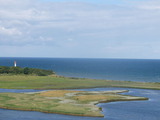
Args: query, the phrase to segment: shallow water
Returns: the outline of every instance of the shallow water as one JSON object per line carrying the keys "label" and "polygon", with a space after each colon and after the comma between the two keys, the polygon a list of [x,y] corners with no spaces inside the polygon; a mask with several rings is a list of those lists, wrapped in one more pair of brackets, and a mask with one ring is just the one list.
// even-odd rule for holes
{"label": "shallow water", "polygon": [[[159,111],[160,113],[160,90],[149,90],[139,89],[121,88],[94,88],[90,89],[80,89],[83,90],[87,90],[92,91],[96,90],[96,91],[115,90],[130,90],[130,92],[126,93],[124,93],[122,94],[140,96],[144,97],[148,97],[150,99],[147,101],[131,101],[119,102],[115,102],[99,104],[99,106],[103,108],[103,113],[105,116],[104,118],[92,117],[84,117],[74,116],[55,114],[50,114],[38,112],[22,111],[10,110],[0,109],[0,120],[83,120],[81,119],[86,120],[159,120],[160,116]],[[35,92],[38,90],[16,90],[0,89],[0,92]]]}
{"label": "shallow water", "polygon": [[24,89],[20,90],[22,89],[1,89],[0,87],[0,93],[1,93],[5,92],[3,93],[8,92],[17,93],[30,92],[36,92],[43,91],[45,90],[40,90],[26,89],[22,90]]}

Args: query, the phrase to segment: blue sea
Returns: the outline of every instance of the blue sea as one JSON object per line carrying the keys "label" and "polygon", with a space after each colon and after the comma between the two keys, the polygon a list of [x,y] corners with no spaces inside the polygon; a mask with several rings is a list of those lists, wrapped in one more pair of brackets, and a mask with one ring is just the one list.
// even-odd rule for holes
{"label": "blue sea", "polygon": [[59,75],[71,77],[91,78],[96,79],[107,79],[114,80],[133,81],[154,82],[160,82],[160,60],[144,59],[97,59],[77,58],[5,58],[1,57],[0,60],[0,66],[13,66],[14,61],[17,61],[17,65],[21,67],[29,67],[45,69],[49,69],[54,71]]}
{"label": "blue sea", "polygon": [[[96,79],[104,79],[117,80],[132,81],[155,82],[160,82],[160,60],[156,60],[134,59],[89,59],[67,58],[4,58],[0,57],[0,66],[13,66],[14,61],[17,61],[17,65],[21,67],[31,67],[36,68],[49,69],[55,71],[59,75],[71,77],[91,78]],[[50,114],[38,112],[28,111],[20,111],[12,110],[0,109],[0,120],[160,120],[160,90],[133,89],[131,88],[94,88],[90,89],[82,89],[80,90],[93,91],[118,90],[129,90],[129,92],[122,94],[146,97],[150,99],[146,101],[132,101],[114,102],[108,103],[98,104],[98,106],[102,107],[102,113],[105,115],[104,118],[94,117],[86,117],[74,116],[55,114]],[[30,92],[41,91],[39,90],[26,90],[4,89],[0,89],[0,92],[13,92],[17,93],[24,92]]]}

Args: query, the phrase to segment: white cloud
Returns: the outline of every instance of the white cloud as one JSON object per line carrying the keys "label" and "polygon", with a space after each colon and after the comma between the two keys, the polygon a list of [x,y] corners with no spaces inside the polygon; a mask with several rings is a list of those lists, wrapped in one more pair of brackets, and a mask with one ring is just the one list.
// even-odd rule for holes
{"label": "white cloud", "polygon": [[160,6],[156,5],[152,5],[154,6],[141,6],[138,8],[149,10],[160,10]]}
{"label": "white cloud", "polygon": [[[46,46],[45,48],[49,47],[49,50],[53,49],[53,51],[57,50],[64,50],[69,49],[67,53],[79,51],[78,52],[80,55],[85,54],[85,55],[89,54],[93,55],[94,52],[100,56],[106,56],[112,57],[112,52],[107,52],[107,54],[104,53],[105,49],[108,49],[108,51],[114,51],[115,56],[116,55],[124,53],[127,55],[127,51],[132,50],[134,54],[138,54],[138,50],[143,49],[144,51],[148,48],[143,46],[144,41],[148,41],[150,43],[157,42],[160,37],[159,33],[160,29],[160,23],[159,25],[160,17],[159,11],[160,9],[160,3],[158,0],[154,0],[149,2],[137,2],[132,5],[131,4],[111,5],[94,4],[77,2],[41,2],[38,0],[13,0],[0,0],[0,46],[6,45],[11,46]],[[154,51],[160,50],[157,48],[159,47],[154,44],[151,46],[155,46]],[[89,48],[95,48],[95,45],[98,50],[86,50]],[[63,51],[62,54],[66,54]],[[27,48],[25,47],[25,51]],[[128,44],[131,43],[132,45]],[[120,47],[118,46],[123,45]]]}
{"label": "white cloud", "polygon": [[146,10],[159,10],[160,8],[160,1],[158,0],[151,0],[153,1],[149,1],[141,2],[138,6],[137,4],[138,8]]}
{"label": "white cloud", "polygon": [[15,28],[10,28],[0,27],[0,34],[5,35],[21,35],[22,33],[20,31]]}

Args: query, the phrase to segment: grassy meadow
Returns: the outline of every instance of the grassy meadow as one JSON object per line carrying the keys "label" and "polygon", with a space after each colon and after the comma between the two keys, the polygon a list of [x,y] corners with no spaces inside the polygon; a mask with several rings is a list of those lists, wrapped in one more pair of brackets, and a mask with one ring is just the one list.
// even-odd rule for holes
{"label": "grassy meadow", "polygon": [[76,89],[85,88],[104,87],[117,87],[132,88],[151,89],[155,89],[159,90],[160,88],[160,83],[154,83],[140,82],[122,81],[104,80],[99,80],[80,78],[74,78],[55,76],[41,76],[23,75],[0,75],[0,88],[11,89]]}

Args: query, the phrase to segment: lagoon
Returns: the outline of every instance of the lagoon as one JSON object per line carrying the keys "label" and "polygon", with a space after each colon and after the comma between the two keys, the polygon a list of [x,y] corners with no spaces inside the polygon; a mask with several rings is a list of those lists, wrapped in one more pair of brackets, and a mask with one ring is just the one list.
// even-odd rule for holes
{"label": "lagoon", "polygon": [[[147,101],[135,101],[119,102],[115,102],[99,104],[100,108],[101,106],[103,110],[103,114],[106,116],[104,118],[92,117],[86,117],[74,116],[55,114],[50,114],[38,112],[22,111],[10,110],[0,109],[0,120],[46,120],[52,120],[50,119],[57,120],[83,120],[81,119],[86,120],[159,120],[160,116],[159,111],[160,113],[160,90],[151,90],[141,89],[121,88],[94,88],[90,89],[81,89],[79,90],[97,91],[116,90],[128,90],[131,92],[125,93],[121,93],[124,94],[136,96],[147,97],[150,99]],[[0,89],[0,92],[35,92],[40,90],[22,90],[4,89]]]}

